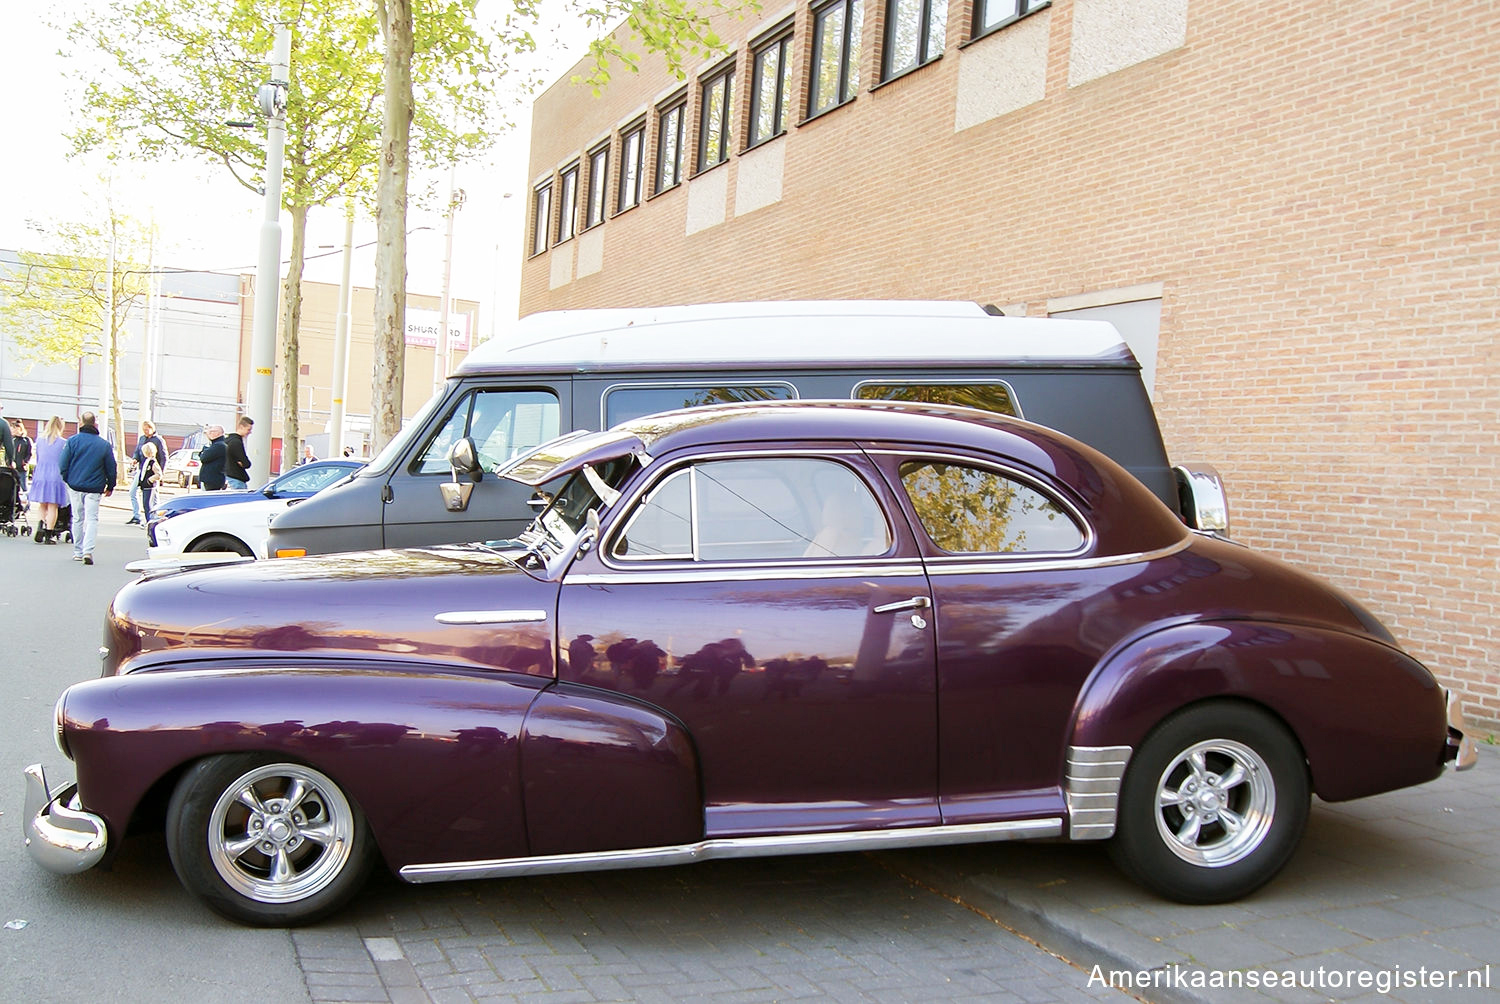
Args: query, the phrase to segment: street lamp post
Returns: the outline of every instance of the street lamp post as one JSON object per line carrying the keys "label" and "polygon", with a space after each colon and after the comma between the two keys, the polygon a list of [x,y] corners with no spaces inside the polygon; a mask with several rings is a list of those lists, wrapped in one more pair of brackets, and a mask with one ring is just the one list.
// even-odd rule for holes
{"label": "street lamp post", "polygon": [[247,398],[247,412],[255,423],[247,448],[254,476],[259,480],[270,476],[271,413],[274,390],[274,363],[279,296],[281,240],[280,216],[285,136],[285,111],[289,87],[291,34],[287,25],[277,25],[271,64],[271,80],[259,88],[257,96],[260,111],[267,118],[267,153],[264,216],[261,228],[250,356],[251,368]]}

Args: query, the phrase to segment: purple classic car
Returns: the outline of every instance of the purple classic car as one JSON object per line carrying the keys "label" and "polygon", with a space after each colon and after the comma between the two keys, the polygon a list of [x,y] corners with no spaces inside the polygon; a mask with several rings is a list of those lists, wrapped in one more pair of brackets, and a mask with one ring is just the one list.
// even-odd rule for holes
{"label": "purple classic car", "polygon": [[[180,880],[217,912],[251,924],[305,923],[345,904],[378,858],[410,883],[681,863],[700,859],[1048,837],[1109,841],[1121,867],[1160,895],[1195,903],[1243,897],[1273,877],[1297,847],[1313,794],[1339,801],[1424,782],[1476,759],[1457,704],[1361,605],[1327,585],[1228,541],[1189,530],[1143,485],[1098,452],[1042,427],[973,410],[850,401],[715,407],[658,415],[551,442],[499,473],[549,491],[546,507],[520,539],[151,572],[119,593],[108,614],[103,678],[72,686],[56,705],[56,741],[76,766],[77,783],[49,792],[39,767],[28,768],[27,842],[35,859],[56,871],[82,871],[109,855],[133,827],[162,826]],[[459,511],[483,471],[460,440],[445,501]]]}

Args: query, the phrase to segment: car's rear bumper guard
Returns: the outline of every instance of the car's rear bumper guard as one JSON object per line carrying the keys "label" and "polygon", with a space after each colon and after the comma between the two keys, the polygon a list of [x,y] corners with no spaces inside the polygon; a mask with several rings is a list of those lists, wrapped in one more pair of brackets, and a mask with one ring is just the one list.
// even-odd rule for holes
{"label": "car's rear bumper guard", "polygon": [[1478,762],[1477,746],[1463,713],[1462,703],[1456,694],[1449,690],[1447,694],[1447,715],[1448,735],[1444,758],[1445,762],[1451,760],[1456,771],[1471,769]]}
{"label": "car's rear bumper guard", "polygon": [[69,784],[49,793],[42,765],[34,764],[25,768],[26,790],[23,830],[27,850],[34,862],[51,871],[62,874],[80,873],[96,865],[105,854],[107,843],[107,831],[103,820],[98,816],[82,810],[76,799],[76,784]]}

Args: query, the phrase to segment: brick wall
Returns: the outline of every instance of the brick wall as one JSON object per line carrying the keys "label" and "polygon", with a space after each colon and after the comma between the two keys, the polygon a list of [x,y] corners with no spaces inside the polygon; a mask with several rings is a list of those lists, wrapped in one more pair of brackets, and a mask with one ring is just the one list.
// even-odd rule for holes
{"label": "brick wall", "polygon": [[[1229,480],[1237,537],[1329,578],[1367,602],[1442,679],[1464,691],[1472,717],[1500,731],[1500,341],[1495,290],[1500,260],[1500,21],[1485,4],[1435,6],[1393,2],[1311,5],[1155,0],[1115,6],[1164,17],[1185,9],[1185,35],[1164,52],[1074,87],[1075,18],[1097,17],[1113,0],[1056,0],[1047,8],[967,47],[969,3],[953,4],[943,58],[876,88],[880,10],[866,9],[860,92],[853,103],[803,123],[811,12],[798,5],[794,102],[778,202],[737,216],[734,203],[752,70],[746,41],[782,17],[721,24],[737,51],[737,154],[728,161],[725,222],[687,234],[689,182],[608,220],[589,239],[602,243],[602,270],[575,278],[572,240],[524,262],[521,310],[790,297],[922,297],[1025,305],[1036,315],[1051,298],[1157,282],[1163,290],[1156,401],[1171,456],[1214,461]],[[531,174],[539,180],[680,86],[647,57],[640,75],[619,74],[600,99],[563,80],[536,101]],[[961,66],[1023,27],[1046,41],[1044,97],[985,123],[954,131]],[[695,149],[698,92],[690,79],[687,148]]]}

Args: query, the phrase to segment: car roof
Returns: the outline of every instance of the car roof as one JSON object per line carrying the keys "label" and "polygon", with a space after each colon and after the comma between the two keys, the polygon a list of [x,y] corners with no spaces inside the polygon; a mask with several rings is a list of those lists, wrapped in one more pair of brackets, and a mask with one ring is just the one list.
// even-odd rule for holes
{"label": "car roof", "polygon": [[949,366],[1104,366],[1138,368],[1138,364],[1112,323],[1097,321],[998,316],[971,302],[877,300],[839,301],[768,301],[544,312],[521,318],[505,340],[493,339],[477,346],[456,369],[457,374],[500,372],[612,372],[646,368],[734,370],[818,366],[846,369]]}

